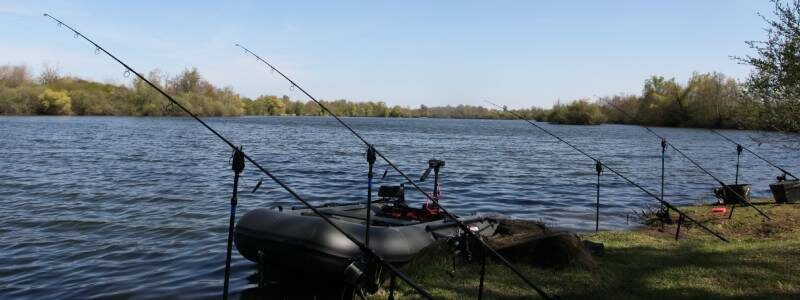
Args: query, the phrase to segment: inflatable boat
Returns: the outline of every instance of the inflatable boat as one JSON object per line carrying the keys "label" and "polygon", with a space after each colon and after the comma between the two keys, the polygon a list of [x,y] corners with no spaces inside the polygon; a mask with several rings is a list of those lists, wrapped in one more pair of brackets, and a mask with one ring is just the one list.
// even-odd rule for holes
{"label": "inflatable boat", "polygon": [[[234,241],[237,249],[242,256],[259,264],[261,270],[279,274],[279,278],[286,280],[294,278],[335,281],[348,284],[355,284],[376,267],[364,256],[356,245],[314,213],[311,209],[300,207],[284,209],[279,207],[275,209],[260,208],[250,211],[241,217],[234,230]],[[365,241],[367,209],[371,210],[369,247],[386,261],[398,265],[408,262],[422,249],[439,239],[454,240],[464,235],[456,223],[439,214],[436,204],[427,203],[421,208],[412,208],[405,203],[404,190],[402,186],[381,186],[378,193],[380,198],[367,207],[367,203],[331,204],[315,208],[360,242]],[[459,219],[472,231],[485,236],[493,235],[498,223],[497,218],[488,216],[471,216]],[[435,190],[438,197],[438,177]]]}
{"label": "inflatable boat", "polygon": [[[360,274],[365,271],[363,266],[359,266],[365,258],[356,245],[308,209],[280,211],[261,208],[248,212],[239,221],[235,229],[235,244],[241,255],[250,260],[261,264],[272,271],[281,270],[284,278],[292,275],[344,279],[348,281],[357,281]],[[443,219],[425,222],[386,217],[377,214],[371,217],[373,224],[370,228],[370,247],[389,263],[402,264],[412,259],[415,254],[438,239],[458,237],[460,231],[454,222]],[[365,213],[366,205],[347,205],[322,208],[320,210],[351,235],[363,242],[365,235]],[[489,235],[493,233],[497,223],[494,219],[487,217],[472,217],[460,219],[473,230]],[[377,212],[382,208],[378,205],[373,205],[372,209]]]}

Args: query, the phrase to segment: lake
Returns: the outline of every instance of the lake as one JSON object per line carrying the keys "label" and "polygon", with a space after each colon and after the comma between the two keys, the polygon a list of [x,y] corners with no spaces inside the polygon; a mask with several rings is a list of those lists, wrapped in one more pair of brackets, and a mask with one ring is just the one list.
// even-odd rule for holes
{"label": "lake", "polygon": [[[0,298],[219,298],[222,288],[232,176],[229,163],[231,150],[190,118],[81,117],[0,117]],[[541,220],[550,225],[580,231],[594,229],[596,176],[593,162],[525,122],[509,120],[472,120],[344,118],[412,178],[418,178],[431,158],[446,160],[442,175],[442,205],[456,214],[500,213],[519,218]],[[364,201],[367,182],[364,145],[329,117],[241,117],[208,119],[210,125],[243,147],[247,153],[313,203]],[[540,124],[656,193],[660,191],[661,142],[641,127],[617,125],[583,126]],[[705,129],[653,128],[725,182],[734,182],[736,157],[735,146]],[[716,182],[670,149],[667,153],[665,199],[679,205],[711,201]],[[658,205],[654,199],[607,172],[601,176],[601,229],[624,229],[630,227],[625,218],[634,210]],[[800,166],[800,135],[726,130],[721,132],[791,171]],[[257,193],[249,193],[262,176],[248,163],[240,185],[238,216],[257,207],[301,205],[266,177]],[[741,157],[740,181],[753,184],[753,197],[770,197],[768,185],[779,172],[746,152]],[[231,289],[236,294],[253,285],[246,279],[257,271],[254,264],[233,253]],[[380,179],[388,165],[379,160],[376,166],[376,183],[397,185],[403,181],[395,171]],[[409,189],[406,196],[415,206],[423,204],[424,196]],[[421,184],[430,192],[431,180]]]}

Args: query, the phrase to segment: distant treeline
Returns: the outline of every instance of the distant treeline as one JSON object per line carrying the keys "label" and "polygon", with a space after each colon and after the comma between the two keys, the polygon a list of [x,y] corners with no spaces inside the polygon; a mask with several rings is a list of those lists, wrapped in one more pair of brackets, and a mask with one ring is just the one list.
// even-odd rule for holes
{"label": "distant treeline", "polygon": [[[719,73],[696,73],[684,84],[657,76],[645,80],[642,95],[620,95],[603,97],[597,100],[581,99],[562,104],[558,103],[550,109],[533,108],[512,110],[530,119],[562,124],[589,124],[613,123],[667,126],[755,129],[773,129],[758,120],[764,109],[760,102],[748,97],[739,83]],[[135,116],[178,116],[183,114],[178,108],[170,106],[164,98],[140,79],[135,78],[130,85],[118,85],[91,81],[69,76],[61,76],[57,70],[45,66],[44,71],[35,79],[26,66],[0,66],[0,115],[100,115]],[[158,85],[190,110],[201,116],[277,115],[316,116],[326,115],[315,102],[291,100],[288,96],[267,95],[252,99],[241,96],[228,87],[219,88],[204,80],[196,69],[188,69],[175,76],[168,76],[162,72],[154,71],[148,74],[148,80]],[[514,117],[501,110],[467,105],[436,107],[420,106],[416,108],[389,105],[380,101],[356,102],[344,100],[322,101],[328,107],[340,116],[435,118],[509,119]],[[609,104],[624,111],[620,112]]]}
{"label": "distant treeline", "polygon": [[[166,99],[140,79],[134,78],[130,86],[95,82],[71,76],[61,76],[56,69],[46,66],[41,74],[35,78],[26,66],[8,66],[0,66],[0,115],[105,115],[128,116],[178,116],[183,114],[178,108],[167,105]],[[148,74],[147,79],[159,86],[194,113],[203,116],[275,115],[318,116],[325,115],[318,105],[311,101],[293,101],[287,96],[264,95],[254,99],[241,96],[228,87],[219,88],[206,81],[196,69],[188,69],[173,77],[159,71],[153,71]],[[417,108],[390,106],[381,101],[356,102],[344,100],[321,101],[337,114],[344,116],[386,117],[474,118],[493,119],[509,117],[502,112],[478,106],[463,105],[439,107],[429,107],[422,105]],[[544,110],[533,108],[514,111],[532,118],[541,116]]]}
{"label": "distant treeline", "polygon": [[[381,101],[355,102],[342,99],[333,101],[320,101],[339,116],[358,117],[427,118],[483,119],[496,119],[511,118],[511,116],[503,112],[478,106],[463,105],[436,107],[421,105],[417,108],[413,108],[398,106],[389,106]],[[249,115],[285,115],[308,116],[321,116],[325,114],[317,104],[311,101],[304,102],[290,100],[288,96],[279,97],[273,96],[262,96],[254,100],[245,102],[245,113]],[[513,111],[532,118],[540,116],[547,110],[537,108],[519,109]]]}

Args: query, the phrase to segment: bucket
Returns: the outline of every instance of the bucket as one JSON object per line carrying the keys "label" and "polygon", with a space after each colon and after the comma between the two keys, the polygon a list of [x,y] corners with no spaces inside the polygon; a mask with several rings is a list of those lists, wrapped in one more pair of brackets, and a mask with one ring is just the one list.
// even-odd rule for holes
{"label": "bucket", "polygon": [[800,180],[794,179],[796,180],[789,180],[779,181],[770,185],[770,189],[775,199],[776,203],[793,203],[800,202]]}
{"label": "bucket", "polygon": [[751,197],[750,194],[751,188],[749,184],[733,184],[731,185],[727,185],[727,189],[724,187],[714,188],[713,191],[715,196],[719,199],[725,204],[744,204],[750,201]]}

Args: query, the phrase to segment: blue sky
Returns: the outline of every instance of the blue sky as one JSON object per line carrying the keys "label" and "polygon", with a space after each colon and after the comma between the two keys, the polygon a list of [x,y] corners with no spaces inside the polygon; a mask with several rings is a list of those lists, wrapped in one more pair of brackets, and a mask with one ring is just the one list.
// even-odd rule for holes
{"label": "blue sky", "polygon": [[763,22],[756,13],[772,13],[767,0],[672,1],[359,1],[324,2],[308,1],[185,1],[0,1],[0,64],[26,64],[38,71],[44,62],[57,66],[65,73],[101,81],[125,83],[122,67],[105,57],[95,55],[92,47],[40,15],[46,11],[78,29],[143,73],[156,68],[173,75],[188,67],[197,67],[206,79],[219,86],[230,86],[243,95],[252,97],[262,94],[287,94],[296,99],[305,98],[232,45],[239,42],[268,59],[320,99],[376,100],[403,106],[462,104],[485,105],[483,98],[514,107],[550,107],[555,101],[621,93],[640,93],[643,80],[654,74],[685,81],[693,72],[718,71],[743,80],[750,67],[739,65],[728,56],[750,54],[743,41],[764,38]]}

